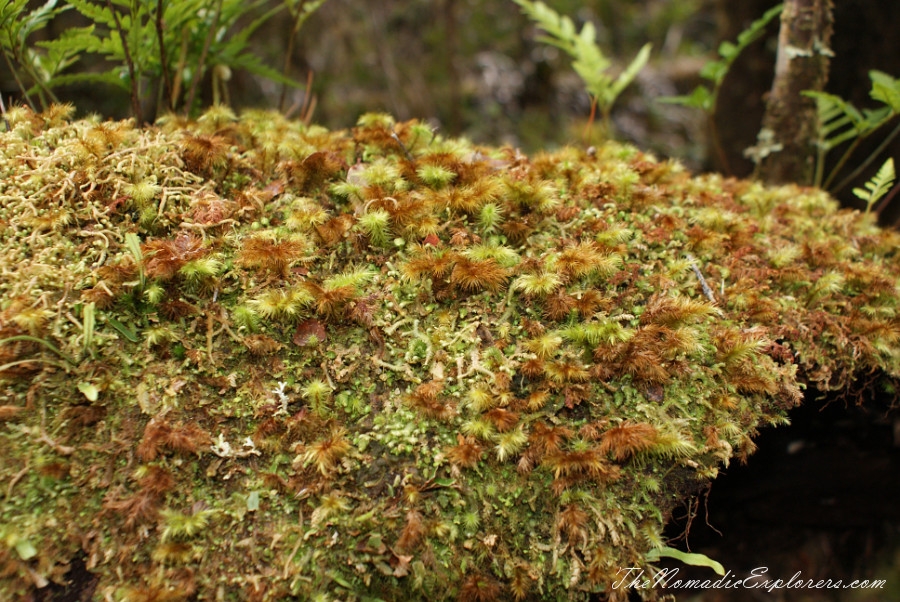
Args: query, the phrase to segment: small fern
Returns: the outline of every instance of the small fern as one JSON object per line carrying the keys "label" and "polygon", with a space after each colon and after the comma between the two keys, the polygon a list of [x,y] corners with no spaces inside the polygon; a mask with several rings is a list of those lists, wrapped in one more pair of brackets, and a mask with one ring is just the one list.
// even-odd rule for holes
{"label": "small fern", "polygon": [[695,108],[699,108],[711,114],[715,112],[719,92],[726,76],[732,65],[741,53],[751,44],[763,35],[768,24],[783,11],[783,5],[779,5],[770,9],[738,35],[736,42],[724,41],[718,47],[719,60],[707,62],[700,71],[700,77],[710,82],[713,86],[699,85],[690,95],[669,97],[664,97],[659,101],[674,104],[678,104]]}
{"label": "small fern", "polygon": [[[191,0],[144,2],[129,0],[69,0],[66,6],[57,8],[58,0],[49,0],[42,7],[26,13],[27,0],[15,0],[0,8],[0,46],[24,97],[34,107],[33,95],[44,109],[57,100],[51,89],[78,82],[109,84],[130,93],[133,115],[142,122],[141,106],[146,96],[144,88],[149,85],[159,95],[163,109],[190,111],[197,108],[201,83],[211,74],[213,103],[228,102],[227,82],[233,69],[241,69],[284,85],[298,85],[285,74],[268,66],[248,50],[249,38],[265,23],[286,9],[294,23],[293,34],[324,1],[287,0],[275,3],[269,0]],[[29,44],[28,39],[64,10],[73,8],[90,22],[88,26],[68,29],[54,39]],[[96,55],[112,65],[106,72],[68,71],[84,55]]]}
{"label": "small fern", "polygon": [[11,68],[12,74],[24,97],[32,109],[37,109],[33,98],[36,94],[41,106],[44,110],[52,103],[59,102],[47,82],[78,59],[78,53],[76,49],[57,48],[55,52],[39,53],[32,48],[28,41],[31,36],[44,28],[55,16],[72,7],[66,6],[57,8],[57,0],[50,0],[26,14],[28,0],[15,0],[0,3],[0,48],[8,66],[18,66],[17,70]]}
{"label": "small fern", "polygon": [[628,66],[615,79],[606,73],[613,63],[605,56],[596,41],[596,30],[593,24],[589,22],[585,23],[580,32],[576,31],[575,25],[569,17],[559,14],[542,2],[532,2],[528,0],[513,0],[531,20],[548,34],[539,38],[539,40],[559,48],[572,57],[574,69],[584,82],[587,91],[591,98],[592,111],[591,115],[592,119],[597,109],[600,110],[604,132],[608,135],[610,131],[610,115],[612,107],[620,94],[634,79],[648,61],[652,44],[645,44]]}
{"label": "small fern", "polygon": [[[843,189],[874,161],[900,132],[899,124],[869,156],[837,184],[832,186],[835,179],[864,140],[880,130],[900,113],[900,80],[882,72],[873,70],[869,74],[871,82],[870,97],[883,105],[874,109],[859,110],[852,103],[832,94],[815,91],[807,91],[803,94],[816,100],[819,125],[819,134],[816,142],[818,149],[815,184],[833,192]],[[827,178],[823,177],[826,154],[847,141],[851,141]]]}
{"label": "small fern", "polygon": [[719,139],[714,119],[717,106],[719,93],[726,76],[737,58],[747,47],[764,35],[766,28],[771,21],[781,14],[784,5],[780,4],[765,12],[762,17],[752,22],[750,26],[738,35],[736,42],[724,41],[718,47],[719,60],[707,62],[700,71],[700,77],[710,82],[710,86],[702,85],[696,87],[690,95],[663,97],[658,100],[663,103],[676,104],[700,109],[706,112],[712,142],[723,166],[728,171],[727,159]]}
{"label": "small fern", "polygon": [[890,191],[894,184],[896,177],[893,158],[888,158],[873,178],[864,184],[864,188],[853,188],[853,194],[866,202],[866,207],[865,214],[869,213],[873,205]]}

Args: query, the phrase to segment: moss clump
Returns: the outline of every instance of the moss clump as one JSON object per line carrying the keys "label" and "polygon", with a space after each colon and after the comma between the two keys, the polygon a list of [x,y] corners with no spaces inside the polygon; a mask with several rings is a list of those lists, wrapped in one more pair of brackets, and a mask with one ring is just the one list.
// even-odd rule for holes
{"label": "moss clump", "polygon": [[68,122],[16,108],[0,149],[0,417],[1,421],[0,591],[6,599],[63,579],[69,563],[79,556],[97,579],[97,599],[436,599],[579,599],[610,590],[621,567],[646,566],[671,509],[731,461],[751,454],[757,428],[785,421],[786,410],[800,402],[802,386],[841,389],[862,372],[889,381],[898,374],[897,238],[857,212],[843,212],[821,191],[688,175],[680,167],[617,144],[527,158],[512,149],[488,149],[436,136],[424,125],[368,115],[350,132],[331,132],[286,121],[275,114],[250,113],[224,127],[171,120],[141,131],[126,123]]}

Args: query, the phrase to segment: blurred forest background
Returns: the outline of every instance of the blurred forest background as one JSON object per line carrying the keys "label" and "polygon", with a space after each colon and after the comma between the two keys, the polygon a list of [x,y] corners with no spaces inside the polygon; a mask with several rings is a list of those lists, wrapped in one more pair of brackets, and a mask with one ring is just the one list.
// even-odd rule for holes
{"label": "blurred forest background", "polygon": [[[329,0],[308,23],[295,62],[299,79],[312,69],[319,102],[315,119],[334,128],[351,124],[359,112],[382,109],[401,118],[425,117],[435,120],[447,134],[463,134],[479,142],[513,144],[529,152],[578,140],[589,113],[589,100],[566,55],[536,40],[537,31],[510,1],[493,0]],[[722,170],[709,153],[705,119],[700,111],[654,101],[661,96],[690,93],[700,82],[699,71],[723,40],[731,40],[779,1],[775,0],[551,0],[545,3],[580,24],[589,20],[597,26],[600,48],[626,65],[646,41],[653,44],[652,59],[616,105],[614,119],[616,136],[667,157],[678,157],[694,170]],[[827,90],[862,106],[868,105],[868,70],[876,69],[900,76],[900,13],[894,0],[836,0],[831,77]],[[742,151],[756,142],[764,107],[764,96],[772,84],[778,28],[777,18],[769,27],[769,35],[753,44],[735,63],[723,87],[717,121],[733,175],[748,176],[754,168]]]}
{"label": "blurred forest background", "polygon": [[[402,120],[420,117],[434,123],[445,135],[463,135],[482,144],[510,144],[529,152],[581,141],[591,102],[565,54],[537,40],[537,30],[510,0],[328,0],[311,17],[291,44],[291,19],[275,17],[253,36],[251,50],[278,71],[289,61],[288,75],[299,84],[290,91],[282,108],[297,115],[301,106],[314,100],[313,121],[334,129],[352,126],[360,113],[383,110]],[[699,71],[723,40],[731,40],[778,1],[768,0],[546,0],[549,6],[573,19],[578,27],[588,20],[596,24],[600,48],[625,65],[647,41],[653,44],[652,59],[615,105],[613,116],[616,137],[665,157],[679,158],[693,171],[721,171],[729,175],[748,176],[754,167],[742,151],[755,143],[763,112],[765,95],[772,83],[778,27],[777,19],[769,25],[767,35],[748,48],[733,65],[723,87],[715,119],[728,163],[710,154],[705,115],[699,110],[657,102],[658,97],[690,93],[700,82]],[[870,105],[868,71],[874,69],[900,76],[900,15],[895,0],[834,0],[833,62],[827,90],[864,107]],[[115,118],[129,115],[129,97],[123,91],[93,84],[59,90],[59,97],[74,102],[80,114],[95,112]],[[229,83],[229,101],[234,108],[280,108],[282,85],[238,70]],[[47,39],[85,23],[76,11],[66,11],[39,34]],[[5,67],[0,65],[0,91],[15,98],[19,89]],[[279,3],[273,0],[260,3],[258,13]],[[852,205],[852,194],[842,199]]]}

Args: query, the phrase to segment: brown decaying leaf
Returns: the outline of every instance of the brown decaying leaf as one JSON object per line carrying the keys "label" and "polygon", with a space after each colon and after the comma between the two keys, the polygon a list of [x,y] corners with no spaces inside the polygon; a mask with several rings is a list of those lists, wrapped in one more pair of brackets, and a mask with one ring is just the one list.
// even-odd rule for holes
{"label": "brown decaying leaf", "polygon": [[297,325],[292,337],[292,341],[296,346],[304,347],[308,345],[311,337],[315,337],[316,341],[321,344],[325,342],[327,338],[327,333],[323,324],[315,319],[308,319]]}

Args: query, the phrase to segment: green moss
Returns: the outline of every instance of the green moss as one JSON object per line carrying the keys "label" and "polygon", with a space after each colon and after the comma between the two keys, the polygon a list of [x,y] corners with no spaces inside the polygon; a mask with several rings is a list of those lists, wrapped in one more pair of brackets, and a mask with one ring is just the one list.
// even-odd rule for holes
{"label": "green moss", "polygon": [[131,599],[260,595],[266,599],[584,599],[610,588],[621,566],[646,566],[672,508],[731,461],[751,454],[757,428],[783,422],[804,388],[843,389],[859,374],[873,374],[889,387],[900,371],[900,331],[897,327],[898,235],[877,229],[868,216],[841,210],[821,191],[688,175],[677,165],[620,145],[534,156],[437,137],[425,126],[370,114],[350,132],[331,132],[256,111],[213,131],[214,118],[136,130],[126,123],[55,122],[16,108],[0,148],[0,398],[1,495],[0,598],[20,597],[49,581],[62,581],[69,562],[80,554],[98,579],[96,598]]}

